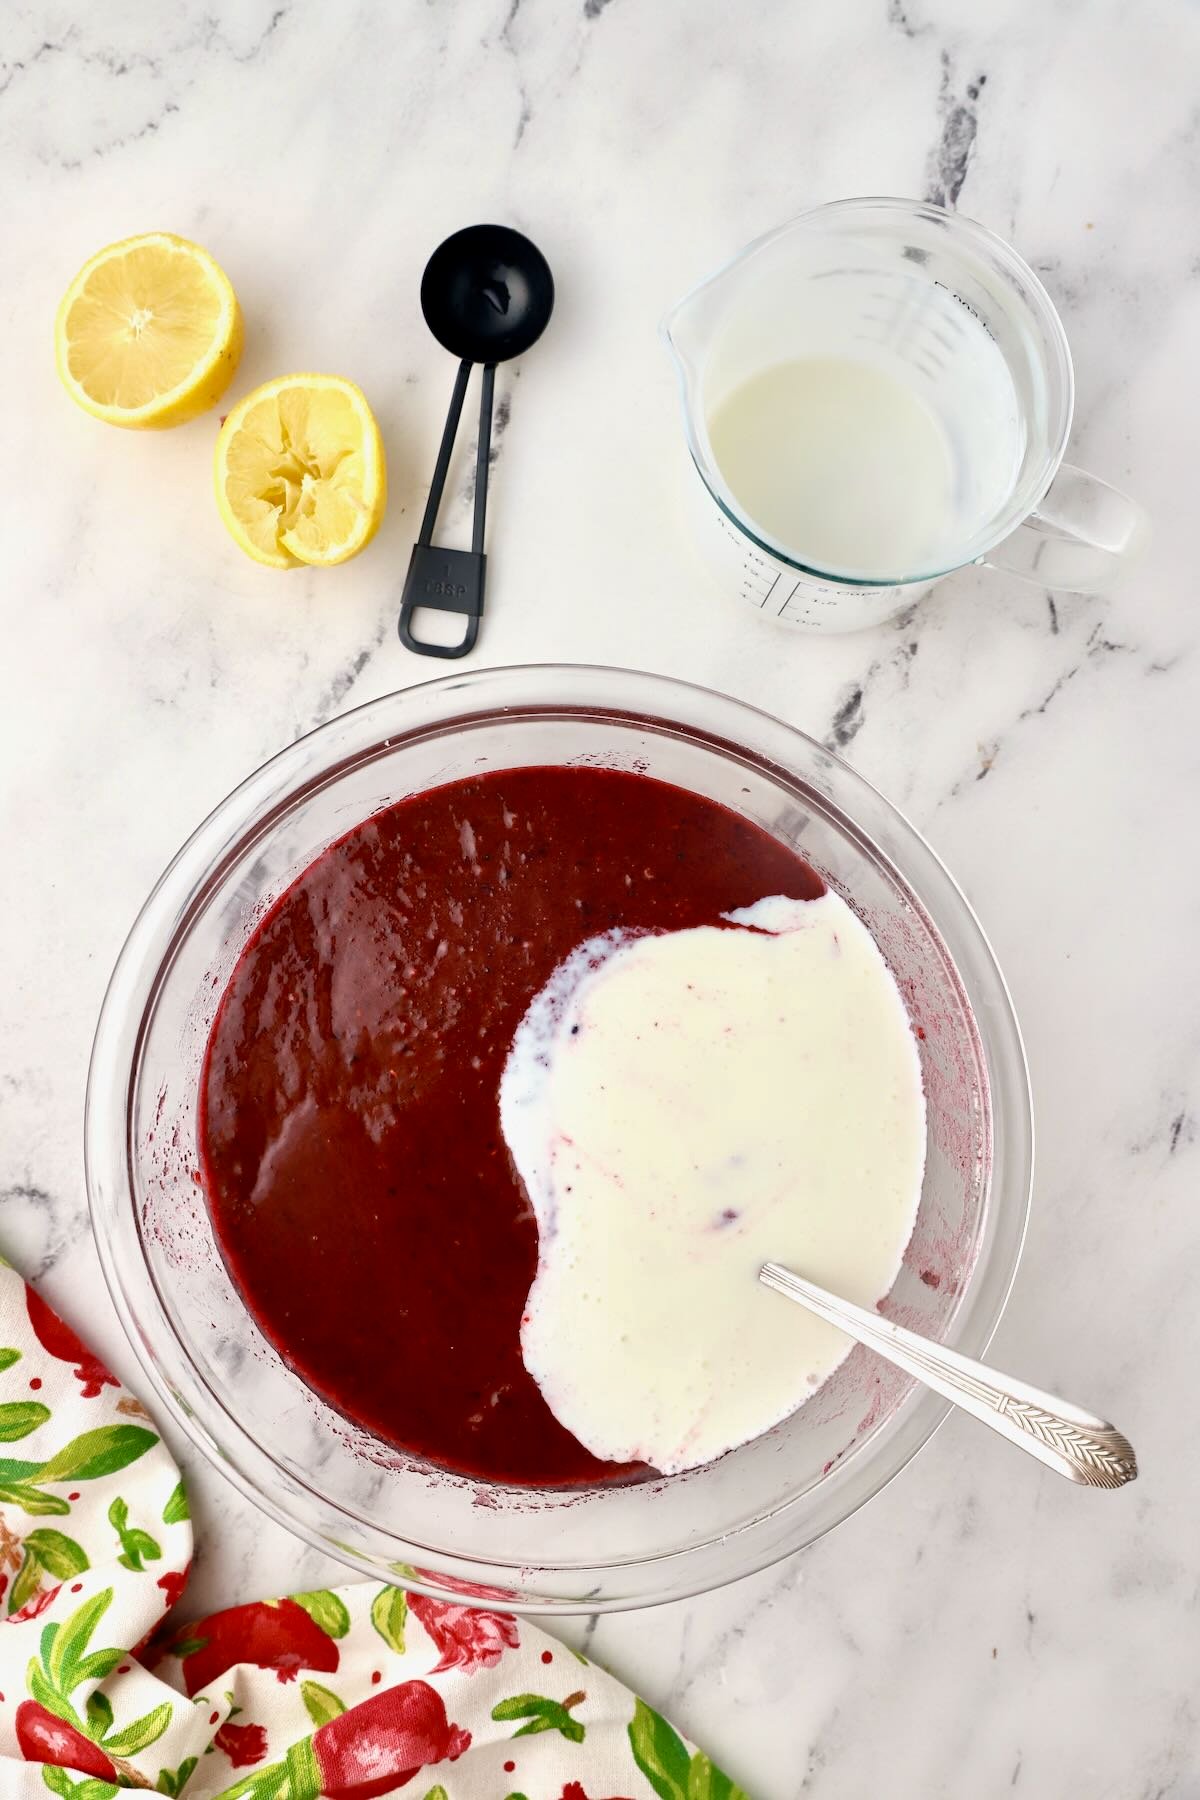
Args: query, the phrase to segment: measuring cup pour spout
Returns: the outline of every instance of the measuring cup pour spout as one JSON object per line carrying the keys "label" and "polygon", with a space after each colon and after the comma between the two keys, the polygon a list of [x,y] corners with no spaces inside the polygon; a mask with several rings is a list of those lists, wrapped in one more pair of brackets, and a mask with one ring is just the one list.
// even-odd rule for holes
{"label": "measuring cup pour spout", "polygon": [[705,563],[728,590],[766,616],[813,631],[847,631],[881,623],[910,606],[944,575],[972,563],[1000,568],[1043,587],[1090,594],[1108,590],[1146,537],[1147,519],[1138,503],[1063,459],[1073,415],[1074,379],[1064,328],[1042,283],[1012,248],[981,225],[920,201],[862,198],[820,206],[757,240],[690,292],[664,318],[660,331],[679,378],[686,439],[695,471],[691,484],[694,531]]}
{"label": "measuring cup pour spout", "polygon": [[699,428],[702,421],[700,383],[709,351],[736,294],[738,266],[758,247],[752,244],[730,263],[692,289],[665,315],[660,326],[660,335],[674,363],[679,381],[688,441],[694,458],[703,455]]}

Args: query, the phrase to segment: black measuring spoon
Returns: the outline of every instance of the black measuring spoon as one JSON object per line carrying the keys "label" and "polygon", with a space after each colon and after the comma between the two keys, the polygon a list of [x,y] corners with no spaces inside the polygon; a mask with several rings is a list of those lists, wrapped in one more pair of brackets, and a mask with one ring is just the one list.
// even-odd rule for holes
{"label": "black measuring spoon", "polygon": [[[454,233],[435,250],[423,274],[420,297],[425,320],[440,345],[461,359],[422,523],[406,577],[398,629],[402,643],[417,653],[447,658],[465,656],[476,642],[484,601],[485,568],[484,539],[495,365],[520,355],[538,340],[550,318],[554,302],[554,283],[547,261],[531,241],[511,228],[483,223]],[[463,551],[433,546],[432,540],[471,369],[476,362],[483,365],[471,550]],[[450,646],[419,640],[412,633],[412,614],[420,607],[461,614],[467,619],[464,638]]]}

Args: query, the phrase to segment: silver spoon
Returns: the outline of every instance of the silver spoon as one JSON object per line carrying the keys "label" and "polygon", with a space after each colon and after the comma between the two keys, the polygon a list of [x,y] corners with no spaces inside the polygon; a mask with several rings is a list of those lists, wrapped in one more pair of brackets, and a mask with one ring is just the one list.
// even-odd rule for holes
{"label": "silver spoon", "polygon": [[840,1298],[778,1264],[769,1261],[758,1271],[762,1283],[832,1324],[969,1413],[1067,1479],[1086,1486],[1115,1489],[1135,1480],[1138,1472],[1133,1446],[1111,1424],[1040,1389],[1016,1380]]}

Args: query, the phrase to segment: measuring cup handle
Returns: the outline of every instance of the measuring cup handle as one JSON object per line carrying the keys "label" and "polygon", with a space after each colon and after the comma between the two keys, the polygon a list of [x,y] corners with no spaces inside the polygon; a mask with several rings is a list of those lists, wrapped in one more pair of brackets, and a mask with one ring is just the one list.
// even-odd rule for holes
{"label": "measuring cup handle", "polygon": [[1078,468],[1063,463],[1042,501],[1018,529],[981,559],[987,565],[1005,570],[1044,587],[1086,594],[1106,592],[1114,584],[1120,571],[1139,553],[1149,533],[1149,517],[1138,503],[1103,481]]}

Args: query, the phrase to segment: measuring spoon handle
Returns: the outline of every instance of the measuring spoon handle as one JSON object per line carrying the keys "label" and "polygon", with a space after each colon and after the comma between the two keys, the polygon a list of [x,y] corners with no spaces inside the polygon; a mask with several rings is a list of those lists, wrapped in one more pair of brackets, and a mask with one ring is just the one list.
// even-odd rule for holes
{"label": "measuring spoon handle", "polygon": [[[470,359],[463,359],[459,366],[418,538],[413,548],[403,590],[398,630],[401,641],[414,653],[452,660],[466,655],[475,646],[484,602],[486,563],[483,548],[494,375],[494,364],[484,368],[481,408],[480,439],[477,453],[474,525],[470,552],[436,546],[432,543],[472,366]],[[421,608],[460,615],[465,619],[464,635],[457,643],[441,644],[416,637],[413,628],[413,616]]]}

